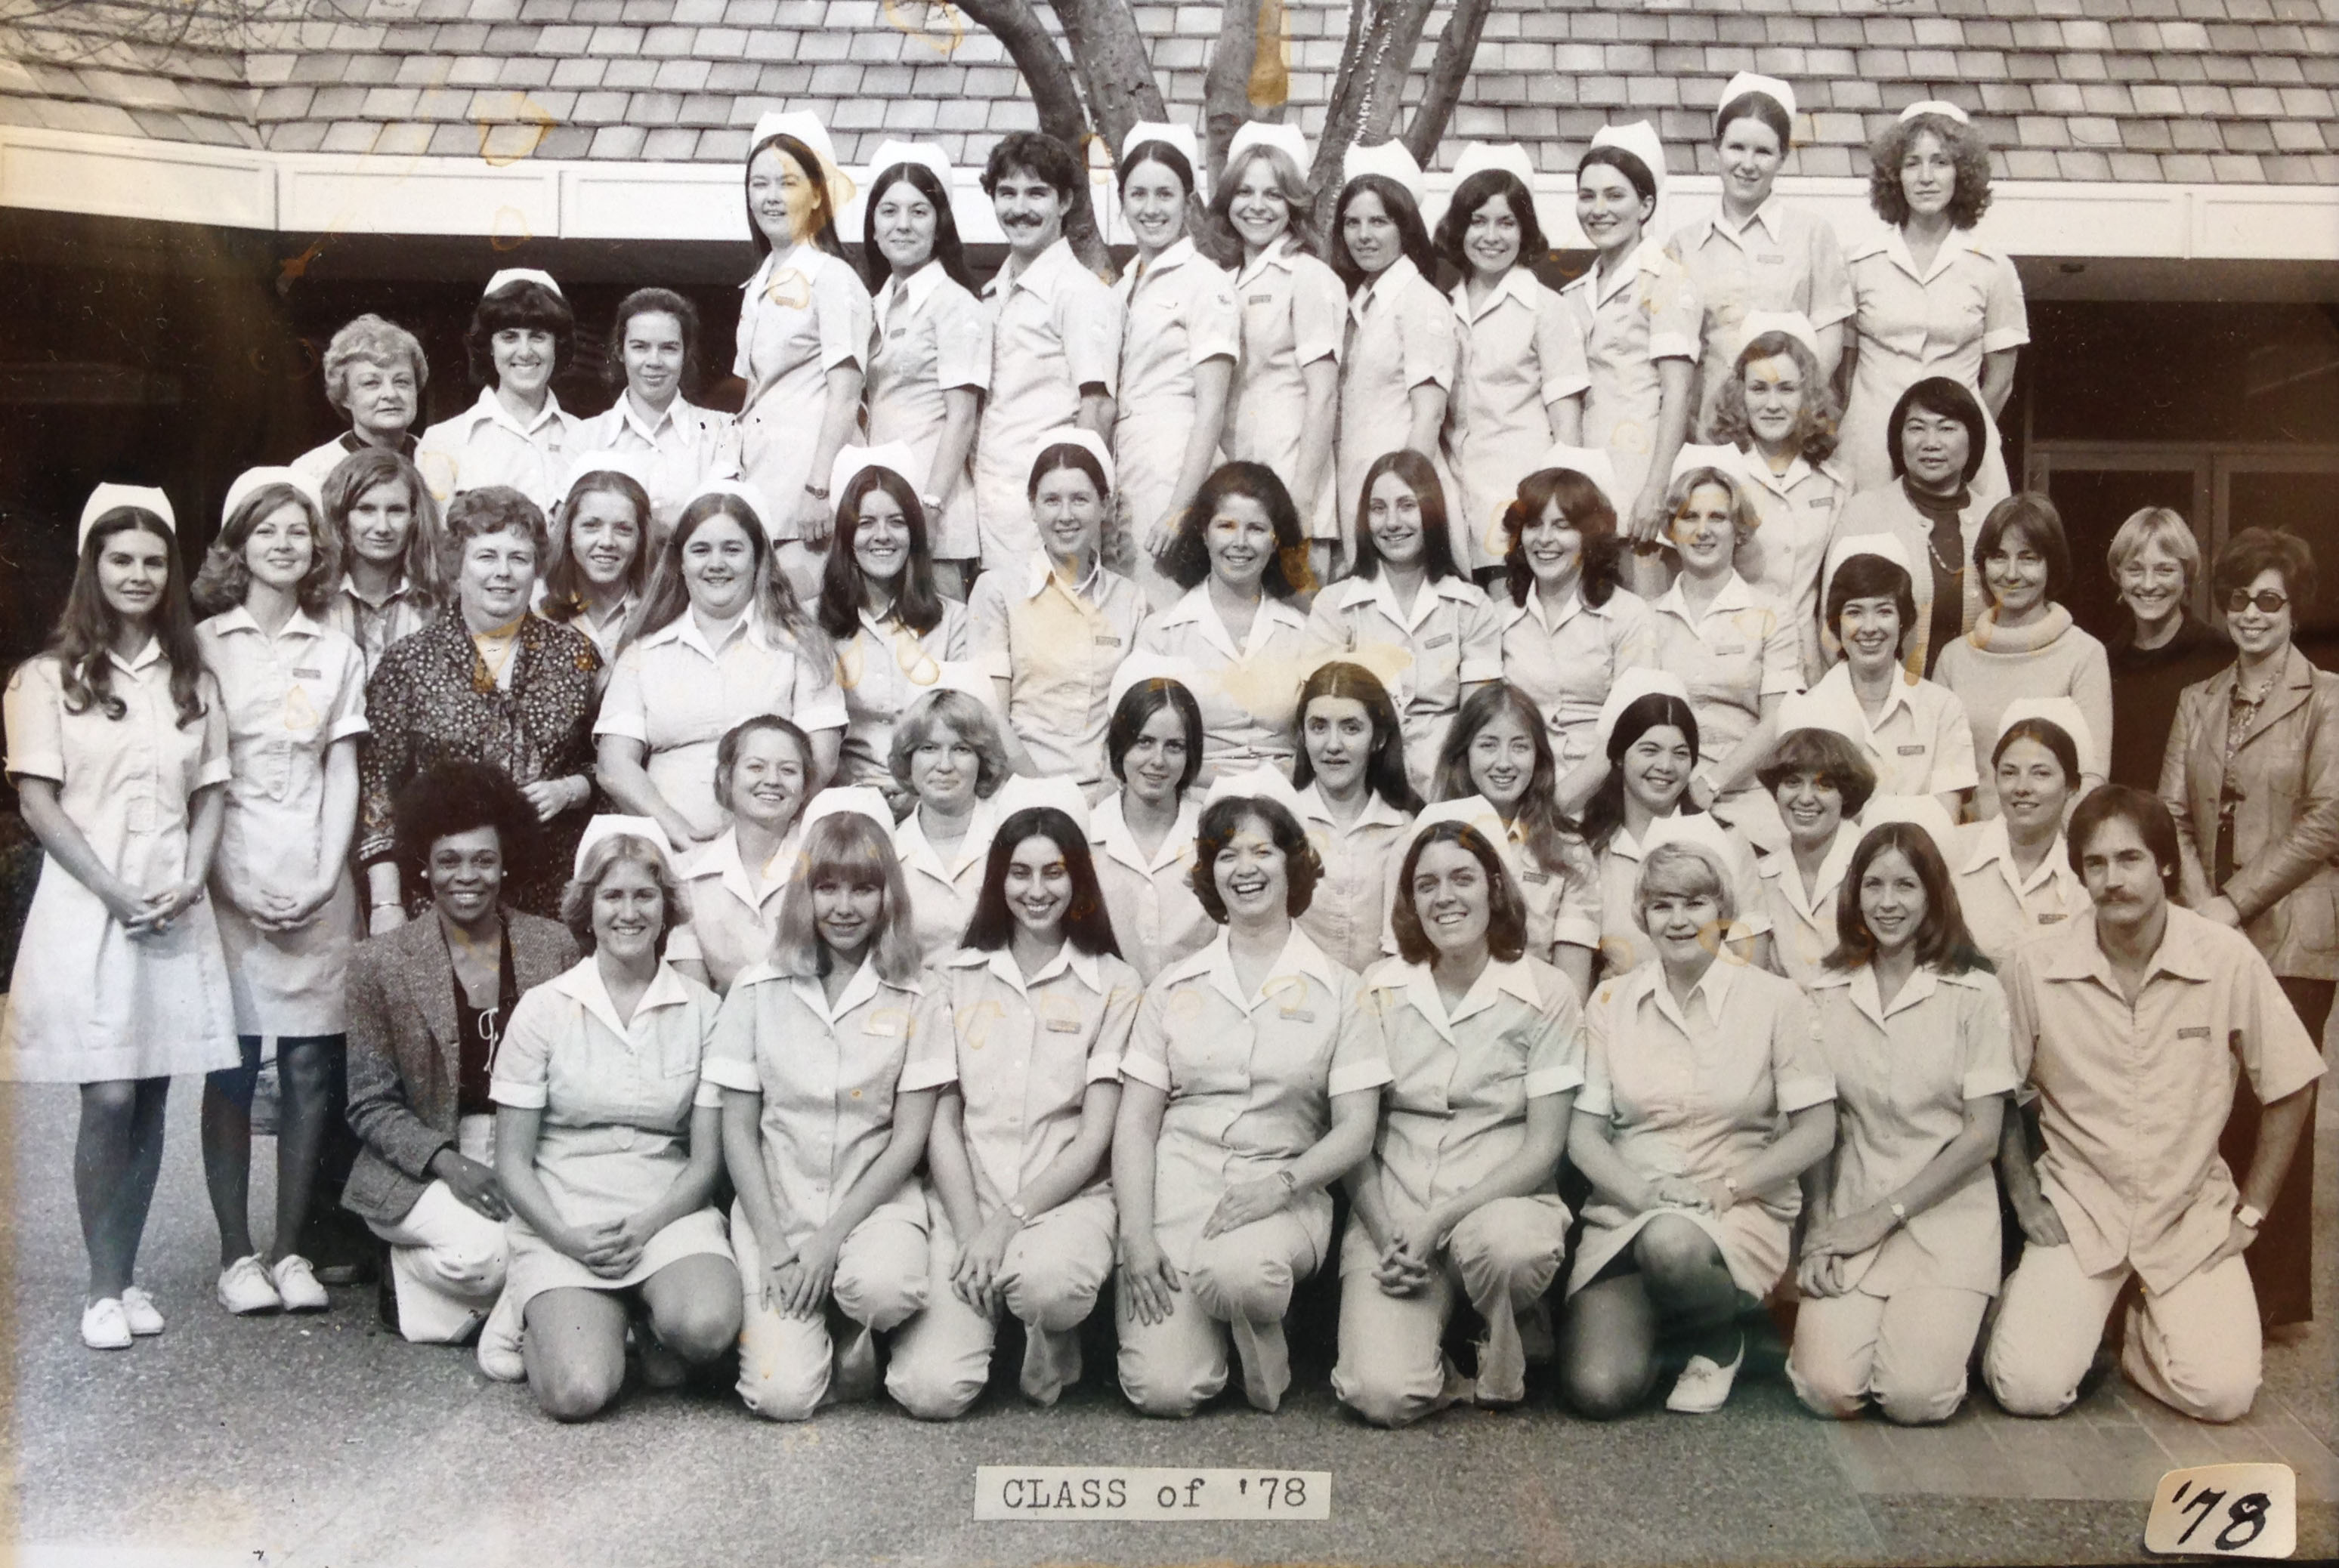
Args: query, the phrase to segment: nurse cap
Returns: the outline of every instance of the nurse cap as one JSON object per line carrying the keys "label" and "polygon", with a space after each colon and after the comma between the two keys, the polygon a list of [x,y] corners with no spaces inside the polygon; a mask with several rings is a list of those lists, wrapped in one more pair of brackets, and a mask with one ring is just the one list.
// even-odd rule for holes
{"label": "nurse cap", "polygon": [[573,861],[572,878],[583,879],[587,860],[595,847],[605,840],[628,835],[645,840],[655,845],[670,870],[675,863],[674,850],[664,830],[653,818],[638,815],[602,814],[592,817],[582,833]]}
{"label": "nurse cap", "polygon": [[817,793],[804,806],[800,820],[801,843],[808,844],[811,827],[824,817],[845,814],[860,814],[876,824],[890,846],[896,822],[883,794],[873,786],[830,786]]}
{"label": "nurse cap", "polygon": [[1429,804],[1423,808],[1407,835],[1407,849],[1428,829],[1442,823],[1458,823],[1475,829],[1497,853],[1515,883],[1522,872],[1519,851],[1497,809],[1483,794],[1473,794],[1456,799]]}
{"label": "nurse cap", "polygon": [[[1642,842],[1644,869],[1647,853],[1665,844],[1688,846],[1709,857],[1723,888],[1735,896],[1738,872],[1743,867],[1748,851],[1731,838],[1729,831],[1709,813],[1676,813],[1653,818]],[[1752,912],[1740,908],[1724,937],[1736,934],[1742,930],[1735,922]],[[1715,955],[1725,962],[1742,962],[1725,946]],[[1634,894],[1636,904],[1639,879],[1636,875]]]}
{"label": "nurse cap", "polygon": [[1539,202],[1534,202],[1536,171],[1527,149],[1517,142],[1496,143],[1473,140],[1462,146],[1451,175],[1452,184],[1446,197],[1436,204],[1436,217],[1425,207],[1424,221],[1435,226],[1451,207],[1452,193],[1475,174],[1497,170],[1511,173],[1527,188],[1531,202],[1537,206],[1537,220],[1549,234],[1554,232],[1548,223],[1544,223]]}
{"label": "nurse cap", "polygon": [[705,498],[712,496],[728,496],[743,503],[770,537],[780,518],[759,486],[748,479],[713,478],[702,482],[684,504],[683,509]]}
{"label": "nurse cap", "polygon": [[840,232],[856,236],[865,232],[867,199],[884,172],[903,164],[916,163],[929,171],[939,182],[962,240],[970,243],[992,242],[1004,239],[990,202],[960,188],[949,153],[938,143],[890,138],[879,143],[868,160],[862,177],[846,202],[839,203],[837,222]]}
{"label": "nurse cap", "polygon": [[1873,555],[1893,562],[1910,573],[1913,589],[1915,569],[1907,548],[1897,536],[1890,533],[1850,535],[1837,539],[1828,548],[1821,586],[1820,600],[1823,620],[1828,593],[1835,576],[1844,563],[1858,555]]}
{"label": "nurse cap", "polygon": [[915,669],[903,672],[908,682],[920,689],[903,710],[936,692],[952,691],[974,700],[995,725],[1000,721],[994,681],[980,665],[971,660],[923,661]]}
{"label": "nurse cap", "polygon": [[1270,801],[1285,809],[1296,822],[1300,819],[1298,794],[1283,774],[1271,767],[1263,766],[1251,770],[1221,774],[1211,785],[1203,804],[1206,809],[1226,799],[1256,799]]}
{"label": "nurse cap", "polygon": [[175,537],[176,517],[168,497],[160,488],[102,481],[93,489],[80,514],[75,547],[84,545],[94,525],[108,512],[130,507],[154,515]]}
{"label": "nurse cap", "polygon": [[500,270],[492,274],[483,291],[482,298],[490,297],[509,285],[522,281],[537,283],[556,295],[565,299],[562,289],[550,273],[538,269],[514,268]]}
{"label": "nurse cap", "polygon": [[954,167],[947,152],[937,143],[890,139],[880,143],[869,160],[865,171],[865,183],[873,186],[879,176],[894,166],[906,163],[917,163],[935,175],[946,193],[952,192],[954,188]]}
{"label": "nurse cap", "polygon": [[1231,167],[1238,157],[1252,146],[1265,146],[1278,150],[1288,158],[1302,179],[1307,179],[1310,169],[1310,157],[1305,135],[1298,125],[1253,120],[1245,122],[1238,127],[1229,140],[1226,155],[1226,166]]}
{"label": "nurse cap", "polygon": [[1791,84],[1781,79],[1750,72],[1739,72],[1730,78],[1723,89],[1714,113],[1714,129],[1717,134],[1724,128],[1721,114],[1728,106],[1744,95],[1757,94],[1769,98],[1781,108],[1791,126],[1797,113],[1796,98]]}
{"label": "nurse cap", "polygon": [[1362,175],[1377,174],[1389,178],[1404,189],[1418,209],[1426,189],[1424,174],[1417,162],[1401,141],[1392,140],[1371,146],[1351,146],[1345,157],[1342,173],[1343,187]]}
{"label": "nurse cap", "polygon": [[1684,475],[1696,469],[1709,468],[1719,470],[1735,481],[1743,477],[1744,456],[1733,446],[1685,443],[1678,449],[1668,477],[1669,484],[1682,478]]}
{"label": "nurse cap", "polygon": [[[895,442],[873,446],[849,446],[840,449],[832,466],[828,484],[831,497],[840,501],[846,488],[863,472],[870,468],[883,468],[902,478],[915,494],[918,488],[913,475],[924,470],[914,451],[904,443]],[[935,520],[928,518],[929,529]]]}
{"label": "nurse cap", "polygon": [[1052,446],[1066,445],[1080,447],[1096,458],[1101,466],[1108,489],[1117,488],[1116,468],[1110,449],[1102,438],[1082,427],[1064,425],[1042,433],[1031,442],[1030,467],[1035,467],[1041,453]]}
{"label": "nurse cap", "polygon": [[1854,728],[1838,706],[1810,692],[1798,692],[1782,697],[1777,715],[1776,734],[1781,739],[1798,729],[1812,729],[1835,735],[1851,744],[1857,752],[1866,753],[1868,743]]}
{"label": "nurse cap", "polygon": [[767,112],[759,116],[751,133],[748,159],[752,162],[754,153],[776,137],[785,135],[807,148],[822,164],[819,175],[827,184],[833,209],[842,209],[853,197],[854,187],[837,158],[830,134],[817,115],[806,110],[782,112]]}
{"label": "nurse cap", "polygon": [[222,526],[251,496],[265,487],[277,484],[290,487],[305,498],[321,518],[323,504],[317,485],[309,476],[291,468],[271,466],[250,468],[239,475],[229,486],[222,508]]}
{"label": "nurse cap", "polygon": [[1954,104],[1934,98],[1913,103],[1902,110],[1898,116],[1899,123],[1905,124],[1920,116],[1934,115],[1951,120],[1961,125],[1970,125],[1970,119],[1967,111]]}
{"label": "nurse cap", "polygon": [[1772,333],[1783,334],[1802,344],[1817,360],[1820,352],[1817,334],[1807,316],[1801,311],[1751,311],[1740,322],[1739,340],[1742,353],[1744,345],[1762,336]]}
{"label": "nurse cap", "polygon": [[1197,667],[1193,660],[1140,651],[1130,655],[1115,669],[1109,685],[1107,709],[1108,714],[1117,711],[1120,702],[1129,691],[1142,682],[1156,679],[1176,682],[1191,689]]}
{"label": "nurse cap", "polygon": [[2038,720],[2061,729],[2072,741],[2079,757],[2083,773],[2100,773],[2092,731],[2077,702],[2067,696],[2049,697],[2024,696],[2010,702],[2000,716],[1992,743],[1992,752],[2015,725],[2025,720]]}
{"label": "nurse cap", "polygon": [[1957,829],[1942,804],[1935,796],[1928,795],[1880,795],[1870,798],[1860,816],[1861,837],[1888,823],[1905,823],[1924,830],[1945,862],[1951,858],[1957,839]]}
{"label": "nurse cap", "polygon": [[1663,196],[1666,182],[1666,168],[1663,141],[1655,126],[1644,119],[1619,125],[1604,125],[1593,134],[1590,144],[1593,148],[1607,146],[1630,153],[1643,164],[1654,184],[1657,196]]}
{"label": "nurse cap", "polygon": [[617,474],[631,479],[646,493],[651,489],[651,472],[641,454],[610,449],[600,449],[578,454],[569,465],[562,484],[561,494],[564,502],[587,477],[597,473]]}
{"label": "nurse cap", "polygon": [[1563,443],[1554,445],[1536,461],[1535,469],[1562,469],[1578,473],[1592,483],[1607,501],[1612,510],[1622,516],[1623,508],[1619,502],[1619,488],[1611,457],[1605,449],[1572,446]]}
{"label": "nurse cap", "polygon": [[1068,775],[1056,775],[1043,778],[1014,775],[1002,784],[992,799],[1002,821],[1006,815],[1023,809],[1051,807],[1061,811],[1071,819],[1082,837],[1086,838],[1090,826],[1090,812],[1086,798],[1077,783]]}
{"label": "nurse cap", "polygon": [[1626,707],[1641,698],[1653,695],[1670,695],[1687,704],[1690,698],[1686,685],[1679,676],[1652,666],[1633,666],[1619,671],[1599,713],[1596,726],[1595,749],[1603,754]]}
{"label": "nurse cap", "polygon": [[1125,168],[1133,151],[1149,143],[1159,142],[1175,149],[1183,155],[1193,173],[1195,188],[1191,194],[1199,195],[1201,183],[1206,174],[1206,167],[1195,133],[1186,125],[1164,122],[1140,121],[1131,126],[1121,143],[1120,163]]}

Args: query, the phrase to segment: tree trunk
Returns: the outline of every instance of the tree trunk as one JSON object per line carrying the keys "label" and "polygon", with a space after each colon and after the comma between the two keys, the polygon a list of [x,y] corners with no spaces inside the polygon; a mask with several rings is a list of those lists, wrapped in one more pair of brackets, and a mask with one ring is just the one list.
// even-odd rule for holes
{"label": "tree trunk", "polygon": [[1444,135],[1453,110],[1469,74],[1491,5],[1491,0],[1456,0],[1442,36],[1420,101],[1403,140],[1417,162],[1426,167]]}
{"label": "tree trunk", "polygon": [[1281,122],[1289,94],[1288,25],[1283,0],[1227,0],[1205,84],[1203,139],[1212,189],[1223,172],[1227,149],[1235,132],[1247,121]]}
{"label": "tree trunk", "polygon": [[1337,202],[1346,150],[1352,144],[1372,145],[1389,140],[1413,58],[1435,0],[1352,0],[1350,44],[1344,53],[1342,71],[1327,110],[1325,127],[1316,152],[1317,217],[1319,228],[1328,232]]}

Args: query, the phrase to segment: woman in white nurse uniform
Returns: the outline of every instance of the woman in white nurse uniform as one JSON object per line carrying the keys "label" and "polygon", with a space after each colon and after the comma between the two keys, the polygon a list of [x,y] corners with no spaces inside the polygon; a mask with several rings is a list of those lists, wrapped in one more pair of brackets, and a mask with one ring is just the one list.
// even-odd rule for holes
{"label": "woman in white nurse uniform", "polygon": [[1140,653],[1124,663],[1116,674],[1107,745],[1109,772],[1120,787],[1098,802],[1088,815],[1096,873],[1120,952],[1148,983],[1168,965],[1207,945],[1216,930],[1193,890],[1194,836],[1200,813],[1200,792],[1195,788],[1205,745],[1200,708],[1183,679],[1183,663]]}
{"label": "woman in white nurse uniform", "polygon": [[562,408],[550,382],[574,357],[574,314],[558,284],[549,274],[536,269],[504,269],[490,276],[464,338],[472,375],[482,387],[478,401],[453,418],[429,427],[419,439],[413,460],[440,507],[459,492],[503,485],[517,489],[547,513],[560,498],[558,488],[581,437],[582,422]]}

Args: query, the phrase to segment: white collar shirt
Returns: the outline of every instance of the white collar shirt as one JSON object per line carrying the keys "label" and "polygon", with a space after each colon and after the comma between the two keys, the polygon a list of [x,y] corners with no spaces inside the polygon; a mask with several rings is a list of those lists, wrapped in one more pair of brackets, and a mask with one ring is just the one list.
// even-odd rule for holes
{"label": "white collar shirt", "polygon": [[518,489],[548,515],[558,505],[567,463],[576,451],[580,421],[561,408],[557,395],[547,390],[544,404],[526,424],[509,410],[493,387],[487,387],[466,411],[427,429],[418,442],[415,463],[441,508],[457,493],[498,485]]}
{"label": "white collar shirt", "polygon": [[1691,608],[1680,577],[1653,605],[1659,667],[1683,679],[1698,727],[1700,756],[1712,763],[1729,756],[1759,725],[1764,699],[1787,695],[1802,689],[1801,649],[1795,628],[1783,605],[1734,571],[1702,613]]}
{"label": "white collar shirt", "polygon": [[1308,618],[1298,606],[1262,593],[1247,634],[1239,646],[1220,618],[1207,581],[1193,587],[1167,608],[1148,616],[1137,638],[1138,651],[1184,660],[1192,668],[1183,678],[1200,707],[1204,727],[1204,770],[1195,786],[1203,788],[1220,773],[1247,771],[1263,764],[1287,768],[1293,755],[1298,694],[1312,666],[1307,663]]}
{"label": "white collar shirt", "polygon": [[913,927],[925,962],[936,962],[960,947],[974,908],[993,835],[1005,814],[995,797],[976,800],[957,846],[946,854],[928,839],[922,822],[922,808],[914,808],[894,827],[893,844],[910,895]]}
{"label": "white collar shirt", "polygon": [[801,846],[801,832],[793,825],[770,860],[761,867],[750,868],[745,862],[735,826],[686,856],[679,869],[690,912],[689,921],[668,935],[666,953],[669,962],[696,961],[704,965],[716,991],[726,991],[736,975],[752,965],[768,962],[782,900]]}
{"label": "white collar shirt", "polygon": [[1380,962],[1396,871],[1409,841],[1414,816],[1390,804],[1368,786],[1356,818],[1343,824],[1335,815],[1318,784],[1313,782],[1298,793],[1298,818],[1318,853],[1323,869],[1307,911],[1298,918],[1298,923],[1325,953],[1360,973]]}
{"label": "white collar shirt", "polygon": [[1126,958],[1148,983],[1164,968],[1207,945],[1218,930],[1193,891],[1195,837],[1200,813],[1199,801],[1190,790],[1180,800],[1176,822],[1151,854],[1142,850],[1126,822],[1123,792],[1115,791],[1091,808],[1090,834],[1095,865],[1115,934]]}
{"label": "white collar shirt", "polygon": [[1512,602],[1506,592],[1495,606],[1501,626],[1500,650],[1504,676],[1531,699],[1544,717],[1561,774],[1566,773],[1593,751],[1599,710],[1623,669],[1654,664],[1658,633],[1649,602],[1619,586],[1600,606],[1585,603],[1580,592],[1571,594],[1555,616],[1548,611],[1540,595],[1531,590],[1525,604]]}
{"label": "white collar shirt", "polygon": [[1963,856],[1953,860],[1959,901],[1968,928],[1979,948],[1996,963],[2003,966],[2017,947],[2089,912],[2093,907],[2082,879],[2071,869],[2064,836],[2058,832],[2041,862],[2026,879],[2018,870],[2005,818],[1994,817],[1959,829]]}
{"label": "white collar shirt", "polygon": [[1148,610],[1143,593],[1131,580],[1100,565],[1077,587],[1062,582],[1043,553],[1036,552],[1018,567],[986,572],[977,580],[968,603],[968,646],[972,657],[994,677],[1008,681],[1008,720],[1043,775],[1071,775],[1085,788],[1100,787],[1107,776],[1104,752],[1112,676],[1133,647]]}
{"label": "white collar shirt", "polygon": [[1843,821],[1821,860],[1814,884],[1808,887],[1790,844],[1772,853],[1760,866],[1765,902],[1771,914],[1774,952],[1790,979],[1809,989],[1824,975],[1823,960],[1838,946],[1836,914],[1838,892],[1862,833],[1858,823]]}
{"label": "white collar shirt", "polygon": [[1811,688],[1811,695],[1860,746],[1877,775],[1877,795],[1925,795],[1974,788],[1978,782],[1970,725],[1956,695],[1929,679],[1900,677],[1892,684],[1880,713],[1871,720],[1852,685],[1849,662],[1840,662]]}

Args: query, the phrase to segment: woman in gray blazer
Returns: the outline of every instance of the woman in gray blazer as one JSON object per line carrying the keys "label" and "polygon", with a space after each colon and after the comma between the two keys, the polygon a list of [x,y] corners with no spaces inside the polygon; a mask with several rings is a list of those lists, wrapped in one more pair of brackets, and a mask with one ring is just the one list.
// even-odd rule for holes
{"label": "woman in gray blazer", "polygon": [[[494,1108],[489,1098],[489,1068],[502,1026],[518,995],[576,964],[577,945],[564,925],[503,907],[506,879],[519,877],[537,834],[537,812],[504,772],[483,764],[452,760],[423,772],[400,793],[396,804],[397,848],[410,886],[428,887],[433,912],[358,945],[348,975],[349,1122],[362,1145],[341,1198],[391,1249],[383,1310],[410,1342],[461,1343],[486,1320],[505,1283],[507,1200],[493,1167]],[[480,1366],[493,1376],[517,1376],[518,1349],[516,1326],[481,1336]]]}

